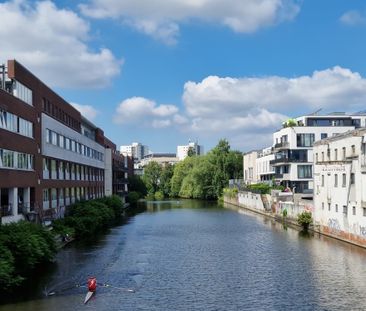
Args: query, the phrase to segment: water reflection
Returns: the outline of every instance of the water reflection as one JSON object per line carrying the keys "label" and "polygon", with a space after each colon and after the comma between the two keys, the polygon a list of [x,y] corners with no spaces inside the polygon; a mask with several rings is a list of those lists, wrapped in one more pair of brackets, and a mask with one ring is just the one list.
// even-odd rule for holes
{"label": "water reflection", "polygon": [[[82,284],[92,272],[101,283],[108,283],[111,287],[99,287],[97,295],[85,308],[93,310],[285,310],[340,310],[365,309],[366,305],[362,296],[366,289],[366,273],[363,268],[366,252],[362,249],[314,234],[305,235],[272,219],[247,211],[236,209],[230,210],[219,207],[215,203],[185,200],[157,202],[146,202],[147,212],[132,217],[126,224],[115,227],[106,235],[88,244],[75,244],[59,253],[57,268],[49,277],[45,285],[56,293],[53,297],[39,299],[43,295],[35,296],[26,302],[0,306],[0,310],[77,310],[81,308],[86,288],[75,287],[76,282]],[[134,289],[134,294],[125,290]]]}

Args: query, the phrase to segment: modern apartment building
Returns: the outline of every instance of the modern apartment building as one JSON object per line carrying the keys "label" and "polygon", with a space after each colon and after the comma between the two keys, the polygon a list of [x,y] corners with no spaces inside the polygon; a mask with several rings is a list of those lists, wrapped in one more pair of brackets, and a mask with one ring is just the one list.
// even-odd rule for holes
{"label": "modern apartment building", "polygon": [[126,145],[120,146],[120,153],[122,153],[124,155],[133,157],[135,162],[136,162],[140,161],[143,157],[149,154],[149,147],[138,142],[134,142],[130,145]]}
{"label": "modern apartment building", "polygon": [[177,157],[180,161],[185,159],[188,155],[190,151],[191,152],[196,155],[202,155],[204,154],[204,150],[203,146],[198,144],[198,142],[189,142],[189,144],[187,145],[177,146]]}
{"label": "modern apartment building", "polygon": [[101,197],[105,195],[105,163],[106,145],[103,131],[81,116],[80,112],[75,109],[19,63],[13,60],[0,67],[0,199],[2,222],[15,221],[25,218],[42,220],[46,218],[62,217],[65,207],[79,200]]}
{"label": "modern apartment building", "polygon": [[344,113],[333,113],[326,115],[310,115],[299,117],[284,124],[283,128],[273,134],[274,143],[273,147],[275,158],[270,162],[273,166],[275,170],[275,176],[276,182],[290,188],[297,193],[313,193],[313,146],[314,142],[328,137],[332,137],[340,134],[366,125],[366,115],[361,113],[353,115],[347,115]]}
{"label": "modern apartment building", "polygon": [[315,143],[313,151],[315,155],[314,172],[314,204],[315,208],[313,216],[315,225],[319,227],[320,232],[334,236],[366,246],[366,128],[346,132],[337,136],[324,139]]}

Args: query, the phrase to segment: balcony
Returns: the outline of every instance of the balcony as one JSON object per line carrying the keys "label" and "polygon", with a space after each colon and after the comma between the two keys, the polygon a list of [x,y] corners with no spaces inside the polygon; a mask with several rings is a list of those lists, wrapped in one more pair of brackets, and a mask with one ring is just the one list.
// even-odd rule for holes
{"label": "balcony", "polygon": [[278,150],[279,149],[285,149],[289,148],[289,142],[281,142],[276,144],[275,143],[274,148]]}
{"label": "balcony", "polygon": [[280,174],[276,174],[274,175],[275,179],[288,180],[290,180],[290,173],[282,173]]}
{"label": "balcony", "polygon": [[281,164],[285,163],[308,163],[307,159],[289,158],[277,158],[279,159],[270,160],[270,164],[273,165]]}
{"label": "balcony", "polygon": [[272,165],[286,163],[293,162],[289,159],[287,158],[277,158],[279,159],[270,160],[270,164]]}

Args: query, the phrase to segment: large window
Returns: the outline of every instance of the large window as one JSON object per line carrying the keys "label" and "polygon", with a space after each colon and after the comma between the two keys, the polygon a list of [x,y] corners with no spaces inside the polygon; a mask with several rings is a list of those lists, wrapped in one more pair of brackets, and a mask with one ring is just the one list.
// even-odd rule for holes
{"label": "large window", "polygon": [[20,99],[26,103],[30,105],[34,105],[32,103],[32,90],[31,90],[18,81],[15,81],[13,87],[13,95]]}
{"label": "large window", "polygon": [[4,149],[0,149],[0,168],[8,168],[26,170],[32,170],[33,168],[33,155],[18,152]]}
{"label": "large window", "polygon": [[312,178],[312,166],[310,165],[298,165],[298,178]]}
{"label": "large window", "polygon": [[4,110],[0,109],[0,128],[20,134],[24,136],[30,137],[33,138],[33,123],[15,115]]}
{"label": "large window", "polygon": [[297,147],[311,147],[313,144],[315,139],[315,135],[313,134],[297,134]]}

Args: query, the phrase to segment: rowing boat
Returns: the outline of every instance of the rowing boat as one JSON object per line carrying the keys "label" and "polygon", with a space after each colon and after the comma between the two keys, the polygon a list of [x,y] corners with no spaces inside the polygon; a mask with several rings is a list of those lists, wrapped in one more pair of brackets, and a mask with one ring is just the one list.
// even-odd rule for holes
{"label": "rowing boat", "polygon": [[88,291],[85,297],[84,304],[85,304],[90,300],[94,293],[93,291]]}

